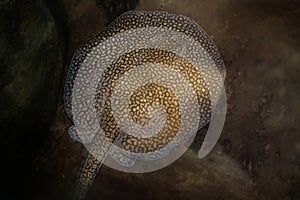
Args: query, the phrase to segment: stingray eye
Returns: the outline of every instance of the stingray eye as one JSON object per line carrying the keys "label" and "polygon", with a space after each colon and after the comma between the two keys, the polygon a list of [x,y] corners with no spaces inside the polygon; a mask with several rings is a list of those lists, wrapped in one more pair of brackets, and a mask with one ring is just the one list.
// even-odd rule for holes
{"label": "stingray eye", "polygon": [[224,122],[226,110],[226,103],[223,82],[225,74],[225,68],[219,53],[211,40],[198,24],[189,18],[163,12],[149,12],[135,11],[126,13],[119,17],[101,34],[82,45],[73,57],[67,79],[65,90],[65,103],[67,113],[74,123],[69,132],[71,137],[85,144],[90,153],[110,167],[123,171],[136,172],[152,171],[164,167],[179,158],[191,144],[198,130],[210,122],[209,128],[199,152],[199,157],[202,158],[210,152],[220,135]]}

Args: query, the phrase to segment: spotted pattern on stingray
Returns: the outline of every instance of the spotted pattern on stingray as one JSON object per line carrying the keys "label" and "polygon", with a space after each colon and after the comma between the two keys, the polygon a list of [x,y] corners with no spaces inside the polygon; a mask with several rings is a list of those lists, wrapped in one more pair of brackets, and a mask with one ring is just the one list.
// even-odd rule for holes
{"label": "spotted pattern on stingray", "polygon": [[[125,72],[135,67],[139,67],[141,64],[150,63],[160,63],[166,67],[170,67],[178,71],[189,81],[196,93],[199,104],[199,113],[203,113],[200,117],[201,121],[199,126],[202,126],[207,123],[210,117],[210,105],[209,92],[201,75],[194,66],[184,59],[179,57],[175,54],[164,50],[154,49],[140,49],[127,53],[123,55],[110,65],[102,75],[101,87],[98,88],[96,97],[98,116],[102,119],[100,123],[101,127],[104,131],[107,137],[113,140],[116,136],[122,132],[115,121],[111,109],[110,97],[116,83]],[[159,104],[163,105],[166,109],[167,119],[165,126],[161,131],[150,138],[135,137],[131,135],[127,135],[123,133],[125,136],[121,144],[120,148],[137,153],[146,153],[150,151],[155,151],[163,147],[173,139],[180,125],[180,119],[179,104],[176,97],[171,90],[163,86],[152,83],[145,85],[134,92],[131,96],[129,104],[129,114],[124,113],[124,119],[129,117],[129,115],[138,123],[146,123],[149,118],[149,112],[152,107]],[[124,105],[124,110],[126,110],[126,105]],[[103,102],[105,98],[107,100]],[[106,98],[101,97],[106,96]]]}
{"label": "spotted pattern on stingray", "polygon": [[[95,96],[97,117],[100,125],[105,137],[98,135],[94,136],[97,138],[91,148],[97,152],[97,159],[89,153],[84,161],[77,180],[77,187],[75,195],[75,199],[84,199],[89,188],[97,174],[99,169],[109,152],[112,143],[127,152],[130,160],[132,153],[150,153],[161,149],[175,139],[183,141],[185,137],[177,134],[179,127],[182,127],[183,115],[179,108],[178,98],[171,89],[163,85],[158,84],[154,82],[143,85],[130,94],[130,98],[128,104],[124,106],[121,119],[130,118],[137,124],[144,125],[149,124],[151,109],[156,106],[161,104],[166,115],[166,121],[162,129],[150,137],[142,137],[143,133],[128,134],[120,128],[113,113],[112,104],[111,103],[113,92],[120,78],[130,70],[141,67],[143,65],[159,64],[167,68],[171,68],[181,74],[189,83],[195,92],[195,98],[199,104],[194,109],[199,111],[200,119],[198,127],[201,128],[210,121],[212,100],[209,98],[208,83],[212,89],[218,88],[219,86],[214,86],[214,80],[207,76],[205,82],[203,75],[192,63],[196,61],[188,57],[180,57],[177,53],[157,48],[145,48],[123,53],[111,63],[106,68],[101,76]],[[155,11],[151,12],[143,11],[130,11],[120,16],[101,33],[80,46],[73,56],[67,75],[64,93],[65,107],[67,114],[72,121],[74,121],[72,110],[72,98],[77,98],[73,93],[75,78],[78,78],[79,69],[91,66],[85,66],[84,63],[87,58],[97,59],[91,60],[92,67],[96,67],[97,60],[106,60],[112,54],[113,50],[119,50],[119,46],[113,40],[118,38],[118,34],[126,32],[133,29],[138,30],[139,28],[154,27],[175,31],[191,38],[204,48],[203,53],[207,53],[217,67],[220,73],[225,77],[225,68],[221,56],[213,42],[200,26],[191,19],[184,16]],[[99,46],[106,49],[105,54],[91,54]],[[112,43],[106,46],[101,43],[110,38],[112,39]],[[83,112],[82,118],[89,120],[91,116]],[[203,68],[202,72],[205,73],[205,62],[198,64]],[[168,153],[169,148],[164,150],[161,153]],[[82,93],[76,91],[79,98]],[[172,81],[177,81],[175,77]],[[132,80],[136,79],[132,76]]]}
{"label": "spotted pattern on stingray", "polygon": [[[91,50],[98,45],[107,38],[122,32],[132,29],[147,27],[157,27],[166,28],[183,33],[193,38],[194,40],[199,42],[203,48],[207,51],[209,55],[213,60],[220,71],[221,74],[225,75],[225,68],[220,54],[215,45],[209,37],[204,30],[200,29],[198,24],[190,18],[183,16],[174,14],[170,14],[166,12],[152,11],[154,12],[140,11],[129,11],[119,17],[111,24],[101,33],[84,44],[77,50],[72,59],[68,73],[65,86],[65,91],[64,95],[66,112],[71,119],[73,118],[72,113],[72,90],[77,72],[79,68]],[[111,48],[117,48],[116,46]]]}

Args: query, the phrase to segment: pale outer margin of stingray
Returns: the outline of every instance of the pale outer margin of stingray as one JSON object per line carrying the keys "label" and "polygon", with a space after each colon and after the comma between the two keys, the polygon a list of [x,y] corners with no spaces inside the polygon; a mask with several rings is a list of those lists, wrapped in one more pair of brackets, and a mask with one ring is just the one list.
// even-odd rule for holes
{"label": "pale outer margin of stingray", "polygon": [[[111,63],[114,59],[127,52],[141,48],[153,48],[158,47],[162,49],[174,52],[185,58],[190,54],[190,51],[184,52],[182,51],[178,52],[178,47],[172,46],[172,44],[166,42],[168,38],[161,37],[161,34],[167,31],[163,28],[153,27],[147,27],[145,28],[133,29],[119,33],[107,39],[98,45],[90,52],[90,56],[94,56],[98,54],[97,50],[102,50],[104,55],[105,53],[105,44],[114,44],[111,39],[116,39],[122,37],[122,41],[127,37],[127,41],[133,46],[126,46],[126,49],[119,49],[114,52],[114,56],[104,60],[99,59],[98,63],[96,63],[97,69],[90,69],[84,72],[85,68],[79,68],[78,73],[89,73],[87,74],[83,74],[84,77],[91,77],[90,81],[86,83],[79,82],[75,79],[73,91],[81,91],[82,84],[86,84],[84,89],[88,88],[88,93],[86,101],[80,101],[88,104],[87,107],[94,110],[94,102],[90,101],[96,92],[96,87],[99,80],[96,78],[103,73],[104,67]],[[154,161],[137,161],[133,167],[129,168],[123,167],[115,163],[109,156],[104,162],[104,164],[115,169],[128,172],[142,172],[153,171],[166,166],[180,157],[190,145],[196,133],[196,131],[189,139],[172,150],[171,150],[169,155]],[[213,74],[219,81],[223,89],[223,79],[213,60],[201,45],[190,37],[176,31],[168,30],[168,34],[172,33],[175,37],[179,35],[177,38],[184,38],[184,41],[193,41],[185,45],[194,48],[193,52],[197,55],[202,52],[201,57],[196,57],[199,61],[199,63],[203,62],[203,56]],[[204,143],[199,152],[199,157],[203,157],[212,149],[220,135],[224,122],[225,121],[220,119],[221,123],[215,123],[219,117],[218,112],[212,115],[211,124],[209,128],[208,133],[204,139]],[[215,105],[220,93],[211,95],[211,91],[213,91],[212,86],[208,85],[212,102],[212,113],[214,113],[216,109]],[[72,106],[72,111],[74,115],[78,115],[80,111],[72,96],[72,102],[75,102]],[[202,68],[197,63],[189,60],[201,73]],[[87,59],[82,63],[88,67],[91,61],[88,55]],[[142,30],[150,37],[138,37]],[[226,100],[224,104],[225,95],[221,100],[220,105],[225,105],[225,111],[226,109]],[[135,41],[131,39],[133,34],[136,34]],[[224,112],[221,112],[221,118],[225,119]],[[82,124],[82,122],[73,122],[78,125]],[[95,115],[93,116],[96,120],[96,112],[91,112]],[[137,40],[140,39],[146,39],[142,42]],[[202,73],[205,79],[206,73]],[[213,137],[207,137],[210,133]],[[80,131],[85,129],[79,127]],[[195,55],[189,55],[195,58]],[[149,43],[153,39],[155,41]],[[91,124],[91,126],[95,126],[95,124]],[[88,122],[83,122],[83,124]]]}

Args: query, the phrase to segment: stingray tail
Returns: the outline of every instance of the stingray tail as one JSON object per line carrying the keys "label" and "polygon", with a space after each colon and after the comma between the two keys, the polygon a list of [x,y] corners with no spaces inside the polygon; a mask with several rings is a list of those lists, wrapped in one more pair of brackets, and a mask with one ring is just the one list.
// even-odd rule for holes
{"label": "stingray tail", "polygon": [[88,153],[80,169],[80,172],[77,177],[75,181],[75,185],[74,190],[72,193],[72,200],[85,200],[88,192],[102,165],[102,161],[96,159],[92,154]]}
{"label": "stingray tail", "polygon": [[72,200],[85,200],[88,192],[102,165],[107,156],[108,156],[110,149],[112,143],[102,136],[96,136],[96,137],[91,145],[91,147],[84,160],[81,166],[78,176],[76,177],[74,190],[72,193]]}

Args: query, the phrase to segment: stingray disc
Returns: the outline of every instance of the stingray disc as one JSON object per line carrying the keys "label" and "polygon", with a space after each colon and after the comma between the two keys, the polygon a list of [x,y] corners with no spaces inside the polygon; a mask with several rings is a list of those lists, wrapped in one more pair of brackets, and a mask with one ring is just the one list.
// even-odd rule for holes
{"label": "stingray disc", "polygon": [[[224,107],[226,108],[223,83],[225,75],[225,68],[219,52],[212,41],[199,25],[189,18],[184,16],[160,12],[130,11],[120,16],[101,33],[83,44],[75,53],[71,62],[65,87],[65,105],[67,113],[74,124],[69,131],[70,135],[75,139],[83,143],[94,156],[104,161],[106,165],[122,171],[139,172],[151,171],[164,167],[179,158],[190,145],[197,131],[213,119],[216,108],[223,110],[219,115],[218,122],[213,127],[222,127],[225,119]],[[220,134],[219,129],[211,134],[210,141],[205,141],[206,149],[200,156],[206,155],[211,150]],[[107,154],[111,155],[105,159]]]}

